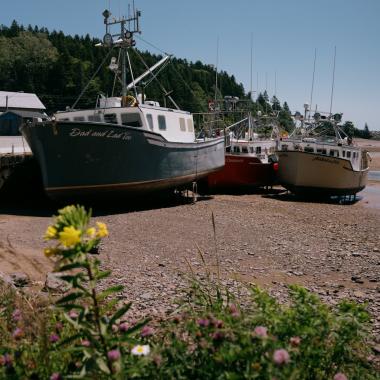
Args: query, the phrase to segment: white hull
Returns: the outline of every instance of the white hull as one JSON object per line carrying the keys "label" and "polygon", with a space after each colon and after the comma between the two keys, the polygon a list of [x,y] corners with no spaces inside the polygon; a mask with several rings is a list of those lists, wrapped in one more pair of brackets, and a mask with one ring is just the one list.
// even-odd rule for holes
{"label": "white hull", "polygon": [[355,194],[360,191],[365,187],[367,182],[368,168],[361,170],[353,170],[351,162],[345,159],[300,151],[277,151],[279,159],[279,181],[282,186],[291,191],[297,193],[316,193],[332,195],[344,195]]}

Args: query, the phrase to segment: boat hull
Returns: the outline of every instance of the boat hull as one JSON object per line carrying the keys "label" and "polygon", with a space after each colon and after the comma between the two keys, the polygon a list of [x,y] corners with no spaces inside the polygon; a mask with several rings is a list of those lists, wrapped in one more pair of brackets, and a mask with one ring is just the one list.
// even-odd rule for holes
{"label": "boat hull", "polygon": [[368,168],[358,171],[354,171],[350,161],[339,158],[326,156],[300,151],[279,151],[277,153],[279,160],[279,168],[278,173],[279,179],[279,183],[288,190],[294,193],[299,194],[332,195],[353,195],[365,188],[367,182]]}
{"label": "boat hull", "polygon": [[235,190],[255,188],[263,186],[270,186],[276,183],[276,171],[273,163],[263,163],[256,157],[245,156],[230,154],[226,154],[225,159],[225,164],[224,168],[217,172],[211,174],[207,176],[207,183],[208,189],[212,191],[221,190]]}
{"label": "boat hull", "polygon": [[182,186],[205,176],[224,166],[224,139],[220,138],[200,143],[180,143],[168,142],[159,134],[138,128],[102,123],[58,121],[23,125],[22,131],[40,165],[45,190],[51,199],[72,199],[84,197],[102,197],[110,195],[133,195]]}

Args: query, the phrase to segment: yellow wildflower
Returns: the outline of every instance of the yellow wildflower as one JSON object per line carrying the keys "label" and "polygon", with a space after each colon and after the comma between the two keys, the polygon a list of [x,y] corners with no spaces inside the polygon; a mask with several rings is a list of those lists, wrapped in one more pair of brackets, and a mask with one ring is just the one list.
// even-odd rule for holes
{"label": "yellow wildflower", "polygon": [[64,227],[63,231],[59,233],[59,239],[62,244],[66,247],[71,247],[75,245],[81,241],[80,234],[81,236],[81,231],[76,229],[72,226],[68,226],[70,227]]}
{"label": "yellow wildflower", "polygon": [[92,238],[94,237],[96,233],[96,229],[93,227],[87,229],[86,234]]}
{"label": "yellow wildflower", "polygon": [[97,237],[102,238],[108,236],[108,230],[106,224],[101,222],[98,222],[96,223],[98,228]]}
{"label": "yellow wildflower", "polygon": [[49,226],[46,231],[45,234],[45,240],[48,240],[53,239],[57,237],[57,229],[53,226]]}
{"label": "yellow wildflower", "polygon": [[50,257],[58,253],[59,251],[58,249],[52,248],[45,248],[44,251],[44,253],[46,257]]}

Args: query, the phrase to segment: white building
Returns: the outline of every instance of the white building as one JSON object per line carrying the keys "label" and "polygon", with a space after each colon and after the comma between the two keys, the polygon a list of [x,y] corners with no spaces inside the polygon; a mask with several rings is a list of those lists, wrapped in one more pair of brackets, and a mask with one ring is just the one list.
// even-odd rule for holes
{"label": "white building", "polygon": [[18,92],[14,92],[0,91],[0,113],[7,111],[16,110],[28,111],[43,112],[47,109],[46,108],[37,96],[36,94],[30,93]]}

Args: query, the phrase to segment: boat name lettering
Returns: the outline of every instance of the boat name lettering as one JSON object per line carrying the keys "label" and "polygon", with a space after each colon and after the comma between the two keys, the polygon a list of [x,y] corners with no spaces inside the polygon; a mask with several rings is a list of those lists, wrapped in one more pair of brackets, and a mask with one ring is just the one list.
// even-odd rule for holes
{"label": "boat name lettering", "polygon": [[337,160],[327,158],[323,157],[314,157],[313,160],[314,162],[314,160],[321,161],[334,164],[339,164],[339,161]]}
{"label": "boat name lettering", "polygon": [[122,132],[117,131],[113,130],[101,131],[95,131],[91,129],[87,130],[84,131],[78,128],[74,128],[69,132],[70,137],[98,137],[109,138],[125,140],[131,140],[131,135],[127,132],[122,131]]}

